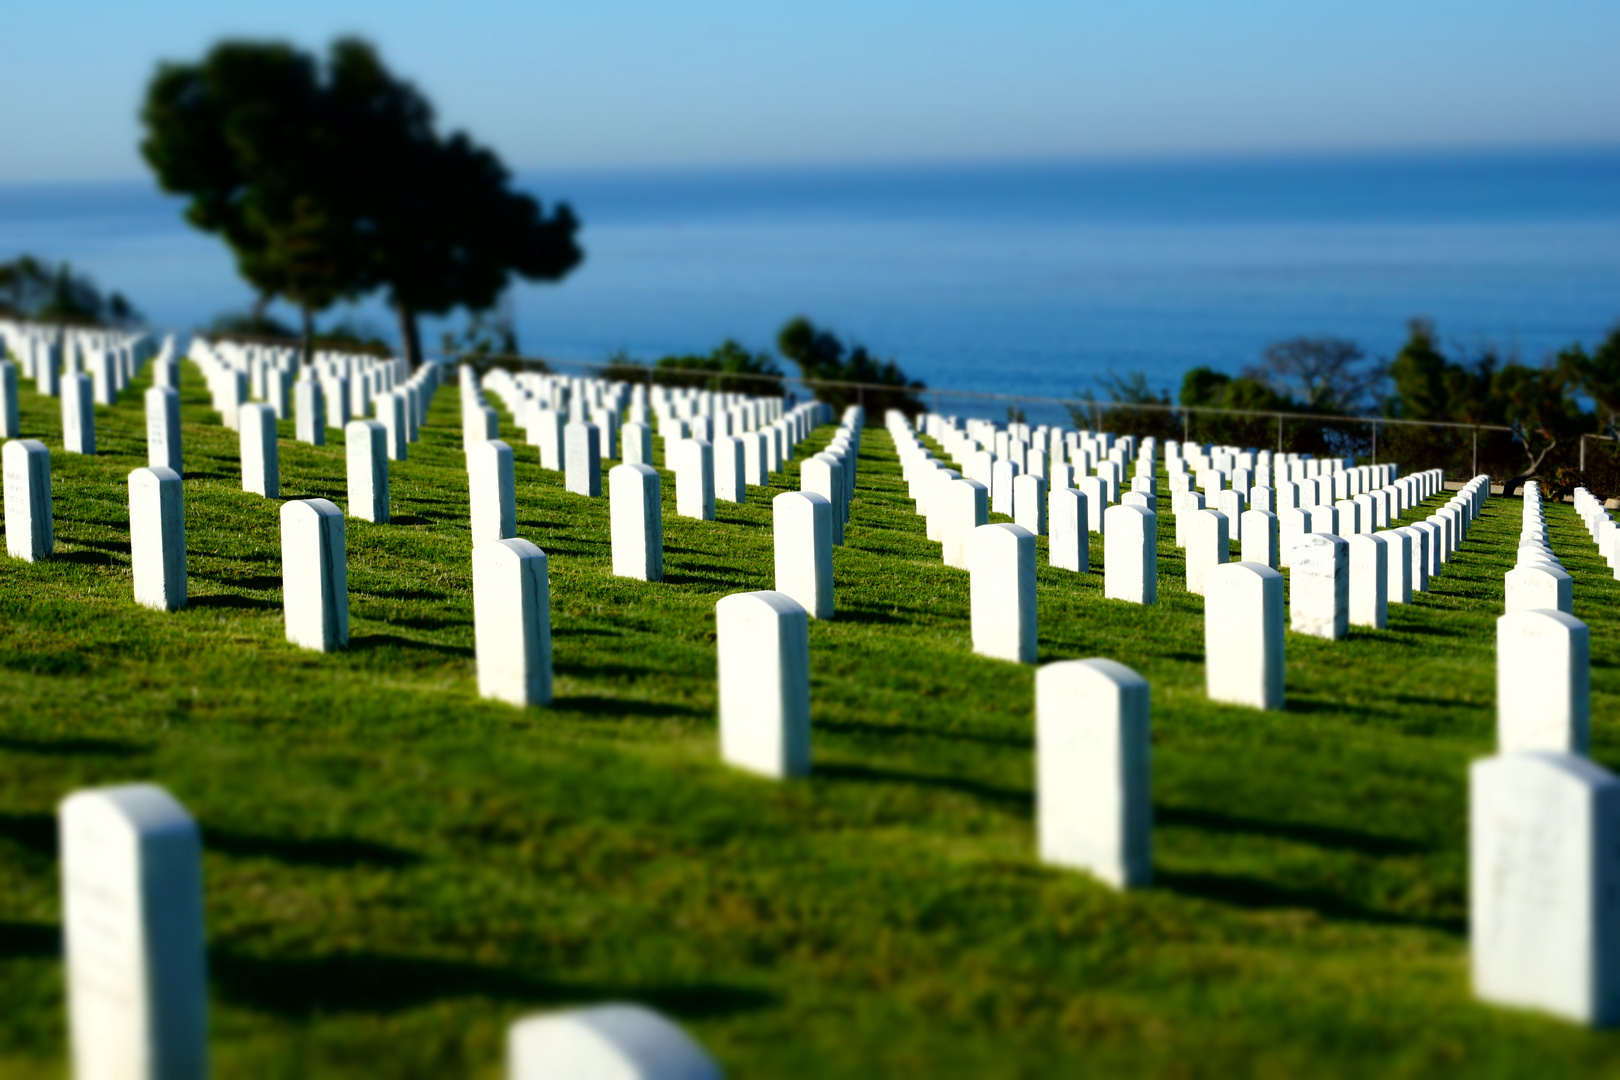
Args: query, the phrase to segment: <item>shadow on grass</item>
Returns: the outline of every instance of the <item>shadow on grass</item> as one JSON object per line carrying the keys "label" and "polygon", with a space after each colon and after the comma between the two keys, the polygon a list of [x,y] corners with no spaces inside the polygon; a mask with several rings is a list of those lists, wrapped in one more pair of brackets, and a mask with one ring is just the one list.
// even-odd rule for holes
{"label": "shadow on grass", "polygon": [[0,959],[45,959],[56,958],[61,955],[61,931],[58,925],[0,921]]}
{"label": "shadow on grass", "polygon": [[298,959],[266,959],[217,948],[209,955],[214,985],[223,995],[239,1004],[288,1017],[302,1018],[335,1013],[396,1012],[444,999],[473,997],[538,1005],[552,1005],[633,999],[685,1019],[723,1016],[773,1005],[775,997],[762,991],[719,984],[609,986],[556,981],[511,969],[449,960],[356,953]]}
{"label": "shadow on grass", "polygon": [[1035,809],[1033,792],[1001,787],[961,777],[943,776],[848,763],[815,764],[813,772],[817,780],[839,782],[896,783],[940,789],[970,796],[1022,815],[1031,815]]}
{"label": "shadow on grass", "polygon": [[351,637],[347,647],[352,651],[367,651],[393,647],[404,649],[430,651],[452,656],[471,657],[475,655],[475,650],[471,647],[434,643],[408,639],[397,635],[384,633],[362,635]]}
{"label": "shadow on grass", "polygon": [[149,750],[136,744],[117,740],[88,737],[73,737],[35,740],[0,735],[0,750],[7,750],[48,755],[73,756],[100,756],[125,758],[145,755]]}
{"label": "shadow on grass", "polygon": [[204,846],[208,850],[239,857],[263,857],[294,865],[340,868],[368,867],[401,868],[420,862],[417,854],[387,845],[349,837],[286,838],[240,833],[211,827],[204,830]]}
{"label": "shadow on grass", "polygon": [[1203,809],[1155,805],[1154,822],[1156,826],[1186,827],[1209,831],[1256,835],[1379,856],[1419,854],[1434,851],[1430,845],[1402,838],[1381,836],[1330,826],[1301,823],[1268,821]]}
{"label": "shadow on grass", "polygon": [[79,551],[57,552],[51,556],[51,561],[95,565],[113,565],[114,560],[107,552],[89,550],[91,551]]}
{"label": "shadow on grass", "polygon": [[[643,716],[676,716],[705,717],[711,714],[709,710],[672,702],[639,700],[588,695],[554,697],[551,708],[558,710],[566,710],[598,715]],[[601,674],[602,667],[581,665],[578,670]]]}
{"label": "shadow on grass", "polygon": [[1295,889],[1244,875],[1191,872],[1173,872],[1155,868],[1155,885],[1185,895],[1252,910],[1295,909],[1313,911],[1325,919],[1390,926],[1402,926],[1432,930],[1461,938],[1466,932],[1466,920],[1461,918],[1441,918],[1407,915],[1373,909],[1345,897],[1317,889]]}
{"label": "shadow on grass", "polygon": [[283,583],[282,577],[278,575],[230,576],[195,573],[191,573],[188,577],[206,581],[210,581],[226,587],[245,589],[253,591],[268,591],[281,588]]}
{"label": "shadow on grass", "polygon": [[55,816],[48,813],[0,813],[0,840],[9,841],[34,853],[55,859],[58,853],[57,824]]}
{"label": "shadow on grass", "polygon": [[233,594],[215,594],[211,595],[187,597],[187,607],[206,609],[210,608],[251,610],[256,609],[280,609],[282,604],[269,599],[242,596]]}
{"label": "shadow on grass", "polygon": [[887,737],[900,735],[974,743],[990,746],[1003,746],[1029,750],[1033,748],[1033,736],[989,735],[901,723],[883,723],[855,720],[830,720],[817,717],[814,722],[816,730],[844,734]]}

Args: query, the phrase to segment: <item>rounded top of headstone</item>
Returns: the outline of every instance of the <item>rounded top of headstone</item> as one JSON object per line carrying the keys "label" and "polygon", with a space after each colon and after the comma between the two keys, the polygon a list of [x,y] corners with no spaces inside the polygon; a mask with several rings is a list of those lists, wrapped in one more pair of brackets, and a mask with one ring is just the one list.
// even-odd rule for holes
{"label": "rounded top of headstone", "polygon": [[515,1080],[721,1080],[722,1072],[705,1050],[681,1028],[658,1013],[640,1005],[615,1003],[525,1019],[513,1024],[508,1037],[508,1076]]}
{"label": "rounded top of headstone", "polygon": [[1555,628],[1572,633],[1588,633],[1587,624],[1572,615],[1555,609],[1539,608],[1530,608],[1509,612],[1497,618],[1498,633],[1513,630],[1528,632],[1544,631]]}
{"label": "rounded top of headstone", "polygon": [[1100,657],[1052,662],[1042,666],[1036,672],[1037,685],[1042,687],[1059,686],[1068,692],[1082,694],[1104,688],[1122,689],[1148,686],[1146,679],[1133,669],[1115,660]]}
{"label": "rounded top of headstone", "polygon": [[772,590],[757,591],[731,594],[719,600],[716,605],[717,614],[722,610],[749,610],[765,611],[779,615],[787,615],[796,614],[807,617],[805,609],[796,600],[784,593]]}
{"label": "rounded top of headstone", "polygon": [[105,820],[114,820],[138,835],[150,835],[162,833],[196,833],[196,822],[180,803],[165,789],[157,785],[143,783],[81,790],[72,793],[59,804],[59,813],[63,819],[92,816]]}
{"label": "rounded top of headstone", "polygon": [[329,516],[344,517],[343,512],[329,500],[322,498],[314,498],[306,500],[292,500],[283,504],[280,511],[281,519],[284,523],[296,520],[300,518],[313,519]]}

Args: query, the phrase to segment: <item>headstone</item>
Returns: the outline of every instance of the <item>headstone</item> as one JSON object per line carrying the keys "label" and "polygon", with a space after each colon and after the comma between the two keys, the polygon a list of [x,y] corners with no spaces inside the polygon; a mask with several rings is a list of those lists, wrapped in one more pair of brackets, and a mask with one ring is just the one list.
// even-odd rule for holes
{"label": "headstone", "polygon": [[[10,361],[0,360],[0,438],[19,438],[21,433],[18,391],[18,367]],[[4,356],[4,346],[0,343],[0,356]]]}
{"label": "headstone", "polygon": [[1076,480],[1074,487],[1084,495],[1088,514],[1087,527],[1091,533],[1105,534],[1106,511],[1110,508],[1106,483],[1094,476],[1084,476]]}
{"label": "headstone", "polygon": [[1410,573],[1413,593],[1427,592],[1430,560],[1427,548],[1432,538],[1430,531],[1418,529],[1414,526],[1406,526],[1401,529],[1407,535],[1410,542]]}
{"label": "headstone", "polygon": [[1348,620],[1350,625],[1382,629],[1387,626],[1388,549],[1384,539],[1377,535],[1362,533],[1348,537],[1349,578],[1348,593]]}
{"label": "headstone", "polygon": [[666,453],[676,477],[676,507],[678,515],[699,520],[710,521],[715,520],[715,477],[713,445],[705,439],[689,438],[666,446]]}
{"label": "headstone", "polygon": [[598,497],[601,493],[601,467],[600,448],[593,425],[577,421],[571,421],[564,427],[565,488],[568,492],[591,497]]}
{"label": "headstone", "polygon": [[967,571],[973,546],[973,532],[990,519],[990,489],[977,481],[958,478],[950,482],[945,489],[942,547],[945,565]]}
{"label": "headstone", "polygon": [[183,473],[179,399],[178,392],[171,388],[154,386],[147,389],[144,395],[149,466],[166,468],[178,473]]}
{"label": "headstone", "polygon": [[1195,595],[1204,595],[1206,576],[1210,570],[1227,562],[1229,554],[1229,521],[1225,514],[1213,509],[1192,510],[1186,517],[1184,534],[1186,541],[1185,570],[1187,591]]}
{"label": "headstone", "polygon": [[326,429],[325,396],[319,383],[313,377],[296,382],[294,390],[295,406],[295,437],[299,442],[315,446],[324,446]]}
{"label": "headstone", "polygon": [[651,464],[628,463],[613,467],[609,472],[610,524],[613,575],[651,582],[661,581],[663,568],[661,481],[659,472]]}
{"label": "headstone", "polygon": [[806,459],[801,465],[800,474],[801,490],[818,494],[828,501],[833,511],[833,542],[835,546],[843,546],[843,486],[845,475],[835,459],[823,454],[818,454]]}
{"label": "headstone", "polygon": [[247,403],[241,406],[238,414],[240,455],[243,491],[271,498],[279,498],[279,462],[277,432],[274,411],[268,404]]}
{"label": "headstone", "polygon": [[1274,490],[1268,486],[1255,486],[1250,489],[1249,500],[1252,509],[1268,512],[1275,514],[1278,510]]}
{"label": "headstone", "polygon": [[730,764],[766,776],[778,778],[807,776],[810,770],[810,697],[808,620],[806,610],[785,594],[772,590],[728,595],[716,605],[721,759]]}
{"label": "headstone", "polygon": [[1014,498],[1014,522],[1035,536],[1045,535],[1047,531],[1046,481],[1038,475],[1028,474],[1016,477],[1013,482]]}
{"label": "headstone", "polygon": [[1284,611],[1284,578],[1279,572],[1264,563],[1246,561],[1212,568],[1206,580],[1205,605],[1206,686],[1210,700],[1267,710],[1282,709],[1285,698]]}
{"label": "headstone", "polygon": [[1349,562],[1347,541],[1335,535],[1311,533],[1298,538],[1294,546],[1291,570],[1290,609],[1291,628],[1298,633],[1334,640],[1345,638],[1348,627],[1348,606]]}
{"label": "headstone", "polygon": [[[1144,679],[1130,668],[1109,659],[1084,659],[1047,664],[1036,672],[1037,825],[1041,861],[1082,870],[1119,889],[1146,887],[1152,879],[1151,739],[1149,720],[1149,686]],[[1112,544],[1113,529],[1104,534]]]}
{"label": "headstone", "polygon": [[723,436],[716,439],[713,445],[714,471],[714,499],[734,504],[743,504],[746,499],[746,476],[744,454],[744,440],[738,437]]}
{"label": "headstone", "polygon": [[1504,574],[1505,611],[1510,612],[1522,610],[1549,609],[1569,613],[1573,612],[1572,577],[1557,566],[1543,564],[1539,565],[1520,565]]}
{"label": "headstone", "polygon": [[1279,525],[1277,515],[1262,509],[1244,511],[1240,519],[1241,561],[1257,563],[1280,570],[1279,553]]}
{"label": "headstone", "polygon": [[96,453],[96,439],[94,406],[89,377],[82,374],[71,373],[64,376],[62,384],[62,416],[64,449],[69,453],[92,455]]}
{"label": "headstone", "polygon": [[651,428],[646,423],[632,422],[623,426],[621,437],[624,464],[632,464],[653,465],[653,449]]}
{"label": "headstone", "polygon": [[1089,531],[1087,523],[1088,514],[1085,495],[1073,488],[1053,488],[1048,500],[1049,549],[1049,566],[1081,573],[1089,573]]}
{"label": "headstone", "polygon": [[345,427],[345,447],[347,478],[348,512],[350,516],[380,524],[390,523],[391,515],[386,429],[380,422],[373,420],[352,420]]}
{"label": "headstone", "polygon": [[1517,610],[1497,619],[1497,714],[1499,753],[1541,750],[1583,755],[1588,751],[1590,723],[1590,638],[1588,625],[1571,615],[1557,610]]}
{"label": "headstone", "polygon": [[1474,992],[1480,999],[1507,1006],[1540,1009],[1595,1028],[1620,1024],[1620,781],[1601,767],[1579,756],[1550,752],[1506,754],[1474,762],[1470,769],[1469,871],[1470,943]]}
{"label": "headstone", "polygon": [[187,603],[187,574],[184,503],[181,476],[172,469],[157,466],[133,470],[128,477],[132,573],[134,598],[138,604],[160,611],[176,611]]}
{"label": "headstone", "polygon": [[514,1024],[509,1031],[507,1080],[722,1080],[722,1071],[697,1042],[673,1023],[649,1009],[633,1004],[614,1003],[527,1018]]}
{"label": "headstone", "polygon": [[1038,652],[1035,574],[1036,543],[1034,534],[1016,525],[1000,523],[982,525],[974,530],[969,557],[971,578],[970,601],[973,649],[978,654],[1019,663],[1034,663]]}
{"label": "headstone", "polygon": [[1386,529],[1378,534],[1385,540],[1387,547],[1387,576],[1386,599],[1388,604],[1410,604],[1412,595],[1411,579],[1412,565],[1411,551],[1412,537],[1403,529]]}
{"label": "headstone", "polygon": [[[565,471],[564,417],[561,412],[551,409],[536,409],[531,413],[530,428],[530,441],[537,445],[541,468],[556,471]],[[647,464],[652,464],[649,447]]]}
{"label": "headstone", "polygon": [[288,392],[288,377],[279,368],[271,367],[266,372],[266,401],[274,411],[274,415],[278,421],[287,419],[289,411]]}
{"label": "headstone", "polygon": [[1013,517],[1015,507],[1013,482],[1022,472],[1020,465],[1010,459],[1000,459],[995,462],[992,472],[991,512]]}
{"label": "headstone", "polygon": [[208,1074],[208,987],[199,830],[192,818],[168,792],[149,783],[75,791],[59,807],[66,981],[74,1077],[89,1080],[205,1080]]}
{"label": "headstone", "polygon": [[473,580],[477,669],[480,696],[521,707],[550,704],[552,696],[552,657],[547,559],[543,551],[527,540],[512,537],[495,539],[475,539],[473,549]]}
{"label": "headstone", "polygon": [[37,439],[9,440],[0,451],[0,461],[4,474],[4,509],[7,552],[12,557],[35,563],[48,558],[54,553],[54,534],[49,449]]}
{"label": "headstone", "polygon": [[300,647],[328,653],[347,644],[349,635],[348,599],[344,516],[329,500],[317,499],[284,502],[280,514],[284,607],[287,640]]}
{"label": "headstone", "polygon": [[834,615],[833,546],[833,508],[825,498],[812,492],[786,492],[773,498],[773,536],[776,591],[793,599],[813,618],[830,620]]}
{"label": "headstone", "polygon": [[[402,391],[391,391],[375,398],[375,406],[378,420],[382,422],[386,430],[388,451],[390,460],[401,461],[408,459],[408,398]],[[490,434],[487,439],[494,439],[496,435]],[[464,449],[471,448],[464,445]]]}
{"label": "headstone", "polygon": [[502,440],[489,440],[475,445],[467,451],[466,460],[469,486],[471,535],[472,541],[508,539],[516,536],[514,458],[512,448]]}
{"label": "headstone", "polygon": [[1157,569],[1157,515],[1138,507],[1121,505],[1108,507],[1107,525],[1104,531],[1104,596],[1108,598],[1149,605],[1156,603]]}

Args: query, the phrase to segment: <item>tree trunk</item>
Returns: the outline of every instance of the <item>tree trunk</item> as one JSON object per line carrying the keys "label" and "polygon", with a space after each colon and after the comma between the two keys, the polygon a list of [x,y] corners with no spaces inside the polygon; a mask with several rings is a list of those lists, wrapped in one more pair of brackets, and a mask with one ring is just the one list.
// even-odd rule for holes
{"label": "tree trunk", "polygon": [[312,365],[314,348],[314,323],[312,310],[307,303],[302,303],[300,307],[302,318],[302,337],[301,346],[302,362],[305,367]]}
{"label": "tree trunk", "polygon": [[402,347],[405,357],[412,369],[419,368],[423,361],[417,317],[413,309],[403,302],[396,302],[395,307],[400,325]]}
{"label": "tree trunk", "polygon": [[1527,470],[1520,474],[1509,478],[1504,482],[1503,489],[1504,497],[1512,496],[1525,481],[1535,478],[1542,463],[1550,452],[1558,445],[1559,440],[1553,440],[1537,454],[1531,455],[1526,451],[1528,456],[1533,458]]}

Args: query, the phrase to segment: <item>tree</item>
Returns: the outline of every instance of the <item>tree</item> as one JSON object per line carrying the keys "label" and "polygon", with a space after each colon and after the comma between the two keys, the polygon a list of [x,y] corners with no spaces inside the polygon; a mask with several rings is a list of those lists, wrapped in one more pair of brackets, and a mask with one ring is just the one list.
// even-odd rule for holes
{"label": "tree", "polygon": [[[1069,405],[1067,410],[1075,427],[1089,430],[1095,423],[1101,430],[1128,431],[1144,437],[1152,436],[1162,441],[1181,438],[1182,422],[1180,416],[1170,408],[1171,400],[1169,392],[1155,392],[1146,373],[1138,370],[1121,374],[1111,371],[1095,378],[1096,385],[1114,403],[1113,407],[1095,412],[1085,405]],[[1076,397],[1083,396],[1076,390]]]}
{"label": "tree", "polygon": [[198,228],[221,235],[235,255],[239,271],[264,298],[280,296],[300,307],[307,356],[314,336],[314,314],[335,302],[385,286],[400,319],[403,350],[413,363],[421,361],[418,313],[443,314],[460,305],[478,313],[492,307],[513,276],[555,281],[583,258],[574,238],[579,222],[565,204],[546,217],[532,198],[509,190],[507,172],[497,157],[459,132],[442,139],[434,130],[431,107],[413,87],[392,77],[369,45],[346,38],[333,43],[325,66],[286,45],[230,42],[216,46],[200,64],[164,64],[149,87],[142,117],[148,132],[141,148],[165,190],[190,196],[185,216]]}
{"label": "tree", "polygon": [[661,358],[653,368],[653,380],[664,385],[699,387],[718,392],[742,393],[757,396],[776,395],[782,393],[782,372],[775,360],[767,353],[752,353],[734,340],[728,339],[707,355],[674,355]]}
{"label": "tree", "polygon": [[53,264],[33,256],[23,255],[15,260],[0,264],[0,315],[31,318],[52,322],[97,326],[128,326],[140,322],[141,315],[121,293],[115,291],[105,296],[89,277],[73,273],[68,263]]}
{"label": "tree", "polygon": [[1260,363],[1245,370],[1242,376],[1271,392],[1277,399],[1289,401],[1295,410],[1350,415],[1358,413],[1371,405],[1372,392],[1382,376],[1378,369],[1364,364],[1367,355],[1354,341],[1331,336],[1297,337],[1274,343],[1265,349]]}
{"label": "tree", "polygon": [[1557,358],[1560,368],[1571,381],[1595,403],[1598,413],[1597,419],[1599,432],[1614,428],[1620,415],[1620,325],[1616,325],[1604,340],[1589,355],[1583,345],[1578,343],[1560,352]]}
{"label": "tree", "polygon": [[[877,360],[861,345],[848,346],[830,331],[819,329],[803,316],[790,320],[778,334],[778,351],[799,367],[803,378],[814,387],[815,396],[841,410],[851,404],[863,404],[869,416],[881,416],[887,409],[898,409],[909,414],[921,411],[922,406],[916,392],[926,388],[923,382],[909,379],[893,360]],[[866,387],[842,386],[837,383],[865,383]]]}
{"label": "tree", "polygon": [[530,280],[556,281],[570,273],[584,258],[576,238],[580,223],[567,203],[557,204],[548,216],[533,197],[511,190],[509,173],[498,157],[459,131],[444,138],[435,133],[431,106],[412,85],[394,78],[369,44],[345,39],[334,44],[330,64],[335,121],[358,159],[343,199],[353,201],[353,215],[366,226],[370,278],[387,289],[389,302],[399,317],[403,351],[414,366],[423,358],[417,322],[420,313],[443,314],[460,305],[475,313],[492,309],[514,275]]}
{"label": "tree", "polygon": [[234,252],[238,270],[261,294],[283,297],[301,309],[306,358],[313,348],[313,313],[367,290],[367,229],[343,195],[356,150],[336,123],[316,61],[286,45],[228,42],[216,46],[199,64],[163,64],[149,87],[141,115],[147,134],[140,147],[164,191],[190,196],[185,216],[197,228],[220,235]]}

